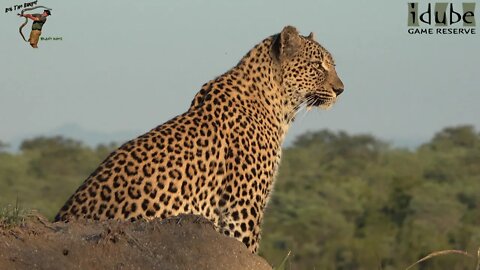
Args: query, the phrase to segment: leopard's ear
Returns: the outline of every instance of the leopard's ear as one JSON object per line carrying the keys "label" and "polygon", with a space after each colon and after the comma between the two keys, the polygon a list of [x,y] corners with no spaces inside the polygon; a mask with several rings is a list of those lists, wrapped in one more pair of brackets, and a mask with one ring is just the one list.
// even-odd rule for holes
{"label": "leopard's ear", "polygon": [[314,32],[311,32],[307,38],[311,40],[316,41],[316,36]]}
{"label": "leopard's ear", "polygon": [[273,48],[274,55],[280,60],[287,60],[292,58],[301,49],[303,44],[302,39],[299,34],[295,27],[291,26],[286,26],[281,33],[277,35],[274,41]]}

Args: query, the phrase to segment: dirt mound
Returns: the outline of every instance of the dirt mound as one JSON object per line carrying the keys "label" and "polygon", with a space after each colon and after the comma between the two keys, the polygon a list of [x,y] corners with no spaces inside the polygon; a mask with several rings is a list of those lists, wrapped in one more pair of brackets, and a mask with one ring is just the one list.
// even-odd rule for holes
{"label": "dirt mound", "polygon": [[243,244],[236,240],[222,235],[216,232],[210,222],[200,217],[184,215],[162,221],[158,220],[149,222],[139,221],[133,223],[124,221],[107,221],[103,222],[87,221],[80,221],[67,224],[61,223],[50,223],[41,217],[30,218],[21,226],[11,229],[0,229],[0,269],[230,269],[254,269],[258,270],[272,269],[264,259],[249,252]]}

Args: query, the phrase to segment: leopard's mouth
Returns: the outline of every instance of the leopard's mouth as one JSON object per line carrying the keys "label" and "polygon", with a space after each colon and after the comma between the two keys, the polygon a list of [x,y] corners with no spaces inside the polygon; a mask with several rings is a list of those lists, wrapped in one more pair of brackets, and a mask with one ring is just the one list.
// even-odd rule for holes
{"label": "leopard's mouth", "polygon": [[316,107],[324,108],[328,108],[332,106],[335,102],[335,97],[333,97],[329,95],[324,94],[314,93],[315,94],[310,94],[306,96],[306,104],[307,108]]}

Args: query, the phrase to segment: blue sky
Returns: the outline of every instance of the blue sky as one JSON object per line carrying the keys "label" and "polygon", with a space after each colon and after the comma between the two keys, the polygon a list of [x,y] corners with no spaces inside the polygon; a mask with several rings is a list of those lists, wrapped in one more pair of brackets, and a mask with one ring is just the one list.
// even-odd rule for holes
{"label": "blue sky", "polygon": [[[304,35],[315,32],[318,40],[335,56],[338,73],[345,85],[345,91],[331,110],[325,111],[315,110],[299,115],[288,136],[287,141],[308,130],[318,130],[326,128],[354,133],[369,133],[401,146],[427,140],[443,127],[467,124],[480,128],[480,71],[480,34],[467,36],[409,35],[407,31],[407,1],[252,1],[90,1],[39,1],[39,5],[52,7],[52,15],[45,24],[42,37],[62,37],[62,41],[40,41],[38,50],[34,50],[21,40],[18,29],[23,20],[12,12],[0,14],[0,141],[13,142],[24,137],[62,132],[71,127],[108,135],[115,140],[125,140],[149,130],[187,109],[193,96],[203,84],[233,67],[246,52],[264,38],[280,31],[286,25],[293,25]],[[3,0],[1,10],[20,2]]]}

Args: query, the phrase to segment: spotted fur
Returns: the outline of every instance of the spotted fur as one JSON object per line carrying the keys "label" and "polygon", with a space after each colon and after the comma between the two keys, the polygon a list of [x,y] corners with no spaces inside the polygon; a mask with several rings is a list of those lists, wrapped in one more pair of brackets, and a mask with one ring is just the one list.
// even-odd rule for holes
{"label": "spotted fur", "polygon": [[310,36],[300,36],[294,27],[286,26],[282,32],[265,39],[244,56],[236,66],[224,74],[205,84],[195,97],[188,111],[155,128],[143,135],[126,143],[109,155],[103,162],[85,181],[68,200],[56,216],[55,221],[65,221],[77,218],[101,220],[110,219],[134,220],[141,219],[165,218],[185,213],[201,215],[212,221],[221,233],[235,238],[242,242],[253,252],[257,251],[263,214],[271,193],[281,154],[281,145],[289,125],[294,119],[295,113],[303,106],[330,107],[343,90],[343,85],[336,73],[331,55]]}

